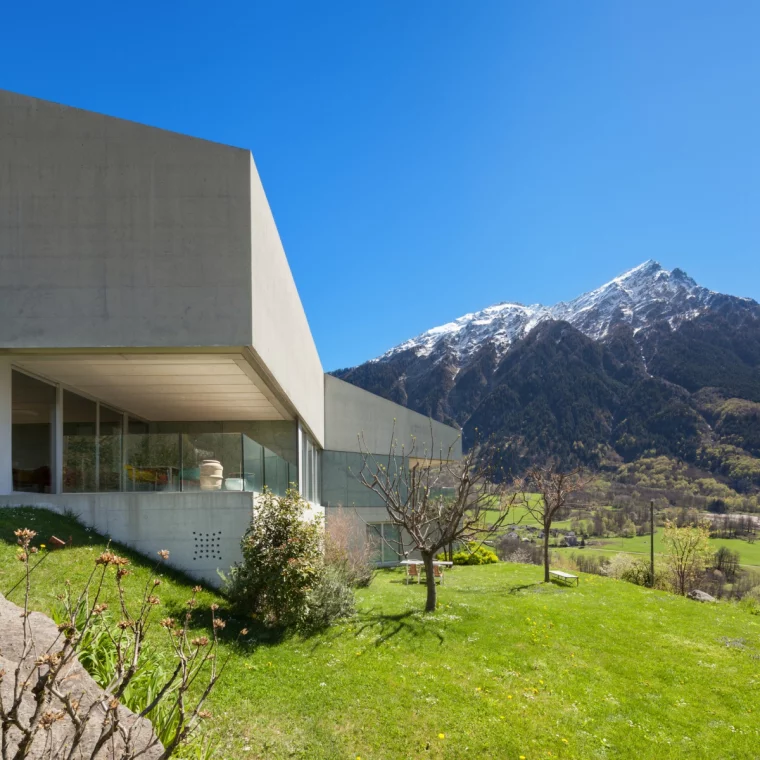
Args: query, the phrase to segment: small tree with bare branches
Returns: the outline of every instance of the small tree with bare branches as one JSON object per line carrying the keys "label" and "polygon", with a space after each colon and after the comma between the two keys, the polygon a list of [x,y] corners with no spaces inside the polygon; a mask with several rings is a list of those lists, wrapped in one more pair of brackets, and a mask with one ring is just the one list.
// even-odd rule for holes
{"label": "small tree with bare branches", "polygon": [[435,611],[437,599],[433,564],[437,552],[455,543],[475,544],[479,546],[490,537],[497,534],[508,518],[510,506],[515,502],[515,495],[508,496],[507,488],[495,466],[496,452],[493,446],[475,446],[461,459],[454,458],[452,446],[436,455],[433,447],[420,451],[417,440],[413,437],[408,449],[395,440],[395,427],[387,455],[377,456],[369,452],[363,438],[359,436],[360,449],[363,458],[362,469],[358,476],[363,485],[379,496],[385,505],[390,521],[400,528],[402,545],[408,540],[409,551],[419,550],[425,569],[427,593],[425,612]]}
{"label": "small tree with bare branches", "polygon": [[543,528],[543,548],[544,582],[550,582],[550,566],[549,539],[553,522],[561,510],[566,507],[570,497],[583,491],[590,481],[590,477],[585,476],[579,468],[566,473],[556,465],[552,463],[543,466],[532,467],[521,480],[516,483],[516,490],[520,492],[519,503]]}

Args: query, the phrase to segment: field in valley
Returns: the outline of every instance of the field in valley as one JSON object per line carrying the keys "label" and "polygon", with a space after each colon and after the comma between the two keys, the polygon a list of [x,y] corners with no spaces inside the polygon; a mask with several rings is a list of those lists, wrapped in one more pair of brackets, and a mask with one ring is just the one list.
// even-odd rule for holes
{"label": "field in valley", "polygon": [[[551,550],[566,553],[579,552],[590,553],[595,552],[608,557],[620,552],[635,555],[644,555],[648,557],[650,553],[650,535],[642,535],[631,538],[594,538],[588,540],[588,544],[583,550],[576,547],[569,547]],[[745,540],[737,538],[732,539],[710,538],[709,543],[712,550],[716,551],[722,546],[739,553],[741,564],[748,568],[760,568],[760,541],[750,543]],[[656,555],[664,553],[663,539],[663,528],[658,528],[655,533],[654,549]]]}

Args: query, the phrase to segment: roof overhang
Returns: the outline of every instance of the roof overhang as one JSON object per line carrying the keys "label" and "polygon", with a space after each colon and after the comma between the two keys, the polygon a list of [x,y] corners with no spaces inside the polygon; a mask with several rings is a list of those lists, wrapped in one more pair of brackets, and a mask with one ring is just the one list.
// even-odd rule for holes
{"label": "roof overhang", "polygon": [[148,421],[172,421],[275,420],[294,419],[294,414],[267,384],[248,359],[244,350],[207,350],[170,352],[154,350],[94,349],[89,351],[73,350],[48,351],[38,350],[10,352],[13,365],[21,370],[86,395]]}

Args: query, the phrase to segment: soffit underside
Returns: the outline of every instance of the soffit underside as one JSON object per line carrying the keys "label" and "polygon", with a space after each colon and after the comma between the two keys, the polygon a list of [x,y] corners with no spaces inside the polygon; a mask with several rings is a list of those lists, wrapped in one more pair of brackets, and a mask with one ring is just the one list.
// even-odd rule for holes
{"label": "soffit underside", "polygon": [[176,354],[138,353],[84,354],[31,354],[13,355],[13,365],[39,377],[62,385],[147,420],[165,421],[280,420],[292,418],[241,354]]}

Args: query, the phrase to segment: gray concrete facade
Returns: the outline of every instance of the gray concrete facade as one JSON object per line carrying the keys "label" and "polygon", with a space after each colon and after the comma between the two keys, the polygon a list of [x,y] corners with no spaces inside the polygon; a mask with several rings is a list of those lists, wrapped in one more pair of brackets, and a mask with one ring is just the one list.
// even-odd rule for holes
{"label": "gray concrete facade", "polygon": [[7,494],[13,491],[12,466],[12,372],[10,359],[0,356],[0,494]]}
{"label": "gray concrete facade", "polygon": [[460,431],[452,427],[431,419],[332,376],[328,374],[325,378],[325,414],[326,420],[325,449],[346,452],[360,452],[359,435],[363,440],[365,450],[375,454],[388,454],[393,439],[397,440],[399,449],[403,445],[408,453],[412,438],[416,439],[416,456],[422,456],[424,452],[443,453],[443,459],[451,449],[451,458],[461,458],[462,446]]}
{"label": "gray concrete facade", "polygon": [[0,349],[162,349],[228,347],[244,356],[321,444],[324,436],[323,369],[250,151],[219,144],[0,90]]}

